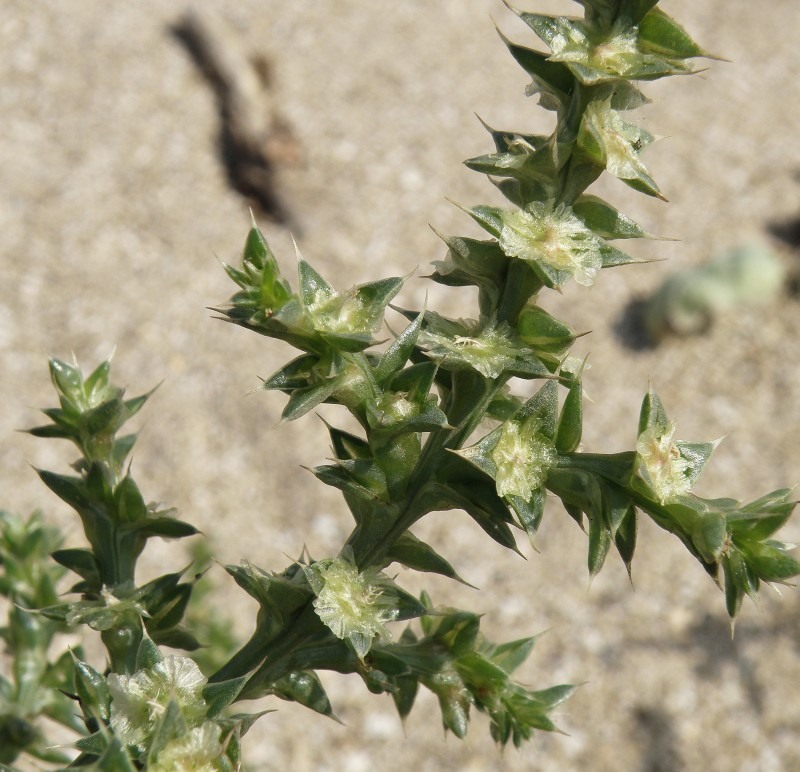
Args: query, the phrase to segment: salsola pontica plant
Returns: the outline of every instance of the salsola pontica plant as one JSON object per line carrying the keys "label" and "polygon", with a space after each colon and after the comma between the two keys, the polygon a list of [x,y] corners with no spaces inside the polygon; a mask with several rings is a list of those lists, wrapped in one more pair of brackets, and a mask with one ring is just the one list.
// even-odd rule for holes
{"label": "salsola pontica plant", "polygon": [[[554,730],[552,710],[574,691],[570,684],[532,690],[513,678],[534,647],[534,637],[500,644],[483,637],[477,612],[437,607],[425,593],[419,599],[400,587],[389,568],[393,564],[460,580],[446,556],[413,534],[415,524],[433,511],[464,510],[495,542],[516,551],[515,530],[534,540],[547,506],[551,517],[566,511],[588,534],[588,571],[595,576],[613,548],[630,571],[640,517],[648,517],[678,538],[723,590],[731,620],[764,583],[781,583],[800,573],[800,564],[774,536],[795,506],[784,489],[750,502],[700,498],[691,490],[717,443],[684,441],[653,390],[644,397],[632,450],[611,455],[582,450],[583,363],[569,354],[577,333],[539,306],[540,298],[572,281],[587,286],[602,282],[602,270],[635,262],[617,243],[649,235],[635,221],[587,190],[605,171],[646,196],[664,197],[640,156],[653,137],[634,123],[630,113],[646,101],[639,83],[694,71],[694,58],[708,56],[653,0],[579,0],[586,14],[579,20],[524,12],[517,15],[541,40],[543,51],[503,39],[514,59],[531,77],[530,91],[555,117],[555,128],[549,136],[489,129],[495,150],[466,164],[491,178],[508,201],[504,206],[478,205],[465,210],[488,237],[443,237],[448,251],[430,278],[441,285],[477,287],[477,305],[470,319],[450,319],[428,309],[410,311],[391,305],[408,278],[390,278],[338,290],[299,255],[296,289],[284,278],[263,234],[254,226],[248,234],[240,266],[225,266],[238,290],[218,314],[233,324],[288,343],[301,353],[264,381],[264,388],[288,395],[283,418],[297,420],[326,403],[349,411],[359,428],[355,433],[329,425],[333,461],[311,470],[321,482],[340,489],[355,526],[339,554],[313,559],[306,553],[278,573],[247,563],[225,567],[235,582],[260,605],[254,632],[249,640],[208,680],[188,657],[162,654],[161,645],[193,651],[199,643],[182,621],[195,580],[174,572],[137,587],[134,567],[149,538],[194,536],[195,528],[144,500],[125,463],[135,437],[117,434],[146,398],[130,399],[110,383],[108,362],[85,378],[76,366],[50,361],[61,407],[44,411],[52,423],[31,431],[38,436],[71,439],[81,452],[74,477],[40,471],[46,485],[79,512],[90,548],[56,551],[55,560],[78,575],[80,600],[51,604],[40,613],[63,624],[86,624],[100,633],[109,655],[109,673],[76,660],[72,694],[80,705],[88,734],[77,742],[81,763],[124,769],[237,768],[241,737],[258,715],[227,712],[237,700],[277,696],[332,717],[333,709],[317,673],[321,670],[357,674],[372,692],[390,694],[402,718],[410,712],[421,686],[437,695],[445,728],[463,738],[474,709],[487,714],[495,741],[520,745],[537,730]],[[387,346],[377,338],[390,305],[403,325]],[[509,388],[521,380],[533,382],[525,398]],[[400,631],[395,623],[417,619]]]}

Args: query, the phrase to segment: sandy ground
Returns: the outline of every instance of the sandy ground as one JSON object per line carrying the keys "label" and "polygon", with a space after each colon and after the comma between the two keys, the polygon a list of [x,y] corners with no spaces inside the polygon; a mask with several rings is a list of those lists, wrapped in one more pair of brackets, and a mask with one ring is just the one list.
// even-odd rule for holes
{"label": "sandy ground", "polygon": [[[213,256],[235,261],[248,226],[247,202],[230,189],[217,150],[219,123],[215,97],[169,28],[188,7],[184,0],[107,3],[96,0],[5,0],[0,6],[0,403],[0,506],[23,513],[40,506],[79,543],[73,518],[39,484],[29,465],[65,470],[70,450],[13,432],[38,421],[32,408],[52,404],[45,355],[71,356],[89,367],[116,349],[116,377],[136,394],[165,380],[144,414],[134,468],[146,496],[170,503],[213,538],[224,563],[245,557],[266,568],[279,568],[306,543],[316,557],[335,552],[351,527],[335,491],[313,483],[299,465],[315,465],[328,454],[324,428],[315,418],[278,426],[282,397],[249,393],[292,354],[284,347],[211,320],[206,307],[224,301],[233,290]],[[419,528],[481,592],[430,580],[435,598],[485,611],[484,626],[493,638],[511,639],[549,629],[523,676],[534,685],[586,681],[558,718],[567,735],[540,736],[522,752],[495,750],[482,717],[476,716],[467,742],[443,740],[435,700],[423,695],[403,731],[388,698],[369,695],[359,682],[325,678],[344,727],[283,703],[256,725],[246,747],[250,769],[341,770],[776,770],[800,769],[800,601],[796,593],[764,593],[760,611],[747,604],[731,642],[722,595],[676,541],[649,524],[642,526],[632,591],[620,561],[612,560],[587,591],[584,536],[554,502],[542,529],[539,555],[526,550],[527,561],[501,551],[460,513],[435,514]],[[669,273],[766,233],[767,224],[798,216],[800,64],[794,1],[665,0],[664,6],[708,49],[730,59],[698,77],[672,79],[646,88],[656,101],[638,117],[651,132],[667,138],[648,151],[646,162],[672,203],[653,202],[608,179],[596,189],[653,232],[683,239],[637,245],[639,255],[672,261],[605,272],[591,291],[573,286],[548,306],[577,329],[594,331],[575,348],[591,355],[585,448],[608,452],[632,447],[640,400],[651,380],[689,440],[729,435],[699,486],[700,494],[747,498],[797,481],[800,458],[800,303],[788,295],[763,308],[727,315],[704,337],[667,342],[656,349],[633,351],[619,335],[619,317],[631,299],[652,291]],[[401,3],[320,0],[215,2],[207,3],[226,17],[249,49],[272,59],[275,95],[301,146],[303,163],[279,172],[280,191],[295,217],[294,234],[305,257],[340,286],[423,268],[444,251],[427,223],[448,234],[478,234],[446,196],[466,205],[497,201],[497,192],[459,163],[490,148],[473,112],[502,128],[549,131],[550,116],[523,95],[526,79],[495,36],[493,18],[511,38],[533,44],[534,37],[495,0],[405,0]],[[252,611],[218,572],[226,606],[242,639],[250,632]],[[288,272],[294,260],[290,229],[263,223]],[[146,571],[184,563],[170,545],[150,551]],[[460,295],[435,291],[430,302],[454,315],[469,314]],[[519,0],[523,9],[575,12],[574,3]],[[427,284],[414,278],[400,299],[408,305],[421,303]],[[797,267],[797,257],[786,249],[787,267]],[[800,540],[796,523],[785,534]]]}

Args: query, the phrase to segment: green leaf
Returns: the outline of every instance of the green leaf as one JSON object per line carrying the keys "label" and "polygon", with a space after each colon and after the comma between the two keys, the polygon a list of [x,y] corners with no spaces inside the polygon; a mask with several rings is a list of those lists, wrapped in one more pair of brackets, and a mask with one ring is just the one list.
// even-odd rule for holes
{"label": "green leaf", "polygon": [[611,534],[599,512],[590,517],[589,534],[588,567],[591,577],[597,576],[604,563],[612,542]]}
{"label": "green leaf", "polygon": [[147,517],[147,506],[136,483],[128,473],[123,479],[114,491],[114,496],[117,506],[118,522],[123,523],[137,523],[143,520]]}
{"label": "green leaf", "polygon": [[332,443],[332,447],[336,458],[342,460],[353,460],[358,459],[367,460],[371,459],[372,455],[371,450],[367,441],[357,436],[327,424]]}
{"label": "green leaf", "polygon": [[526,661],[535,646],[538,636],[533,636],[498,645],[491,654],[492,661],[504,671],[509,674],[513,672],[522,664]]}
{"label": "green leaf", "polygon": [[331,704],[319,678],[315,672],[310,670],[292,671],[271,685],[270,691],[280,698],[289,701],[294,701],[322,715],[335,719]]}
{"label": "green leaf", "polygon": [[56,562],[81,576],[85,580],[99,590],[101,585],[100,570],[93,553],[89,549],[75,548],[70,549],[64,549],[53,552],[51,556]]}
{"label": "green leaf", "polygon": [[135,415],[140,410],[155,391],[155,388],[145,394],[124,401],[124,405],[126,413],[126,421]]}
{"label": "green leaf", "polygon": [[[107,730],[103,729],[88,736],[79,738],[74,744],[75,748],[85,753],[99,756],[103,754],[109,743],[110,737]],[[117,769],[127,769],[123,766],[121,767],[113,767],[107,769],[112,769],[116,772]],[[96,769],[103,769],[103,767],[97,766]],[[135,769],[133,766],[129,769]]]}
{"label": "green leaf", "polygon": [[322,465],[309,470],[324,483],[362,498],[373,501],[388,501],[386,477],[379,465],[371,460],[354,460],[350,461],[340,461],[335,465]]}
{"label": "green leaf", "polygon": [[573,90],[576,80],[574,76],[564,64],[548,60],[550,56],[512,43],[501,34],[501,37],[515,60],[533,79],[535,89],[541,94],[541,105],[547,109],[555,110],[566,105],[568,100],[568,96]]}
{"label": "green leaf", "polygon": [[531,499],[527,501],[518,496],[508,496],[508,501],[516,514],[520,524],[528,536],[532,546],[536,549],[535,541],[534,540],[540,526],[543,517],[546,499],[544,488],[534,490]]}
{"label": "green leaf", "polygon": [[479,225],[496,238],[499,238],[504,227],[502,217],[502,209],[495,207],[480,205],[467,210],[466,211]]}
{"label": "green leaf", "polygon": [[315,354],[305,354],[294,359],[271,375],[263,384],[264,390],[280,390],[289,393],[297,389],[309,386],[317,380],[319,375],[316,371],[320,364],[320,357]]}
{"label": "green leaf", "polygon": [[755,543],[747,541],[742,541],[738,545],[747,564],[762,581],[782,583],[800,574],[800,561],[787,554],[785,545],[779,542],[768,541]]}
{"label": "green leaf", "polygon": [[730,619],[734,620],[741,608],[746,592],[744,587],[746,564],[740,553],[734,549],[722,557],[721,562],[724,578],[724,589],[726,601],[726,606]]}
{"label": "green leaf", "polygon": [[291,395],[282,413],[282,420],[290,421],[298,419],[329,399],[341,384],[342,376],[332,378],[328,378],[321,382],[304,388],[296,389]]}
{"label": "green leaf", "polygon": [[135,524],[130,530],[140,536],[149,538],[155,536],[167,539],[183,538],[199,534],[199,530],[190,524],[172,517],[152,517]]}
{"label": "green leaf", "polygon": [[517,325],[517,333],[520,339],[532,347],[540,358],[549,359],[555,363],[560,362],[564,354],[568,351],[576,337],[574,333],[568,326],[556,319],[538,306],[531,305],[525,307],[520,313]]}
{"label": "green leaf", "polygon": [[93,502],[87,493],[85,483],[81,478],[64,476],[45,470],[36,469],[37,473],[46,486],[61,499],[79,512],[87,511],[93,507]]}
{"label": "green leaf", "polygon": [[653,9],[660,0],[623,0],[620,4],[620,16],[625,16],[633,24],[639,24],[645,15]]}
{"label": "green leaf", "polygon": [[111,360],[109,359],[100,363],[84,382],[84,390],[90,400],[95,399],[108,387],[111,364]]}
{"label": "green leaf", "polygon": [[45,425],[25,430],[25,431],[35,437],[50,439],[74,439],[77,431],[72,428],[55,425]]}
{"label": "green leaf", "polygon": [[551,440],[555,440],[557,429],[558,394],[557,381],[551,380],[545,383],[522,407],[516,415],[515,420],[522,421],[533,420],[537,421],[539,428],[539,433]]}
{"label": "green leaf", "polygon": [[661,434],[670,427],[670,422],[663,404],[660,399],[650,387],[643,401],[640,413],[638,432],[639,435],[643,434],[648,428],[653,427]]}
{"label": "green leaf", "polygon": [[792,492],[790,489],[783,489],[774,492],[740,508],[737,502],[734,502],[738,510],[727,514],[727,522],[729,530],[734,537],[742,537],[755,541],[762,541],[770,537],[788,521],[797,502],[788,499]]}
{"label": "green leaf", "polygon": [[82,400],[83,394],[83,381],[81,373],[77,367],[73,367],[60,360],[53,358],[49,358],[49,368],[53,382],[60,394],[64,395],[73,405],[78,406]]}
{"label": "green leaf", "polygon": [[492,128],[479,118],[483,126],[491,135],[498,153],[505,153],[512,152],[521,144],[529,146],[532,150],[536,150],[548,144],[550,136],[541,134],[524,134],[516,132],[504,131],[499,131]]}
{"label": "green leaf", "polygon": [[298,262],[298,274],[300,294],[304,306],[308,308],[319,304],[332,297],[336,294],[333,288],[311,265],[301,258]]}
{"label": "green leaf", "polygon": [[654,238],[631,219],[598,197],[591,195],[583,195],[573,205],[573,212],[593,231],[600,237],[607,239]]}
{"label": "green leaf", "polygon": [[490,314],[497,306],[502,288],[505,282],[509,261],[495,240],[481,240],[466,238],[447,238],[438,234],[448,246],[448,253],[445,260],[433,263],[437,271],[430,277],[438,283],[450,286],[477,286],[479,290],[479,302],[483,313]]}
{"label": "green leaf", "polygon": [[448,561],[436,552],[431,546],[417,538],[408,530],[397,539],[386,553],[386,559],[390,562],[397,562],[416,571],[437,573],[460,582],[467,584],[456,572]]}
{"label": "green leaf", "polygon": [[501,545],[520,554],[512,532],[507,523],[512,520],[507,507],[497,495],[493,486],[476,482],[466,485],[452,484],[448,486],[437,484],[430,485],[428,490],[435,491],[436,503],[435,510],[462,509],[494,540]]}
{"label": "green leaf", "polygon": [[403,368],[413,351],[417,341],[424,317],[424,313],[420,313],[418,317],[402,332],[382,356],[374,372],[376,381],[381,385],[392,375]]}
{"label": "green leaf", "polygon": [[247,679],[247,675],[241,677],[224,681],[208,684],[204,686],[202,692],[203,698],[207,704],[206,718],[211,719],[216,717],[222,713],[227,707],[235,701]]}
{"label": "green leaf", "polygon": [[137,434],[131,434],[115,439],[112,451],[112,460],[119,468],[123,467],[125,460],[131,451],[137,439]]}
{"label": "green leaf", "polygon": [[150,617],[145,620],[148,631],[166,630],[176,626],[180,623],[186,611],[195,583],[182,583],[175,586],[171,591],[167,592],[157,601],[151,598],[148,607]]}
{"label": "green leaf", "polygon": [[639,44],[643,50],[666,57],[682,59],[705,56],[703,50],[697,45],[680,25],[658,8],[654,8],[643,17],[639,25],[638,36]]}
{"label": "green leaf", "polygon": [[166,629],[153,629],[147,627],[148,633],[156,645],[192,652],[202,648],[202,645],[192,633],[179,626]]}
{"label": "green leaf", "polygon": [[419,399],[429,394],[436,379],[439,369],[435,362],[423,361],[412,365],[396,373],[388,379],[385,385],[386,389],[397,392],[407,392],[415,399]]}
{"label": "green leaf", "polygon": [[531,697],[545,706],[549,710],[555,708],[571,696],[577,688],[575,685],[564,684],[537,691],[531,692]]}
{"label": "green leaf", "polygon": [[675,443],[680,452],[681,457],[689,463],[689,467],[686,471],[686,476],[692,484],[696,481],[713,452],[719,442],[694,443],[679,441]]}
{"label": "green leaf", "polygon": [[88,432],[93,435],[105,433],[113,433],[124,422],[126,413],[123,401],[118,397],[104,402],[97,406],[85,412],[84,417],[86,427]]}
{"label": "green leaf", "polygon": [[583,392],[580,374],[571,378],[568,392],[561,411],[558,423],[558,431],[555,441],[556,449],[561,453],[571,453],[576,451],[579,447],[582,435],[582,425],[583,417],[582,404]]}
{"label": "green leaf", "polygon": [[138,649],[136,662],[137,670],[149,669],[154,667],[158,663],[162,662],[164,658],[157,645],[146,635],[144,635]]}
{"label": "green leaf", "polygon": [[382,574],[375,581],[376,586],[380,588],[387,603],[391,602],[391,606],[396,612],[395,620],[402,621],[423,616],[426,612],[426,607],[415,597],[401,588],[391,579]]}
{"label": "green leaf", "polygon": [[414,677],[409,676],[405,677],[400,676],[395,679],[395,688],[392,693],[392,697],[396,708],[401,719],[405,719],[410,713],[415,701],[419,688],[419,681]]}
{"label": "green leaf", "polygon": [[244,270],[251,279],[252,285],[257,293],[257,299],[259,306],[269,313],[279,310],[291,298],[292,294],[287,282],[281,278],[277,262],[265,238],[259,229],[254,227],[249,231],[243,251],[242,262]]}
{"label": "green leaf", "polygon": [[546,486],[554,493],[561,498],[569,514],[581,525],[583,519],[576,517],[575,510],[586,513],[591,517],[602,521],[603,505],[603,496],[602,479],[591,473],[576,469],[554,468],[549,471]]}
{"label": "green leaf", "polygon": [[[75,659],[74,664],[74,680],[75,690],[85,717],[90,717],[106,723],[110,720],[110,709],[111,697],[106,679],[85,662]],[[103,745],[98,752],[102,751]],[[84,747],[86,751],[91,750]]]}
{"label": "green leaf", "polygon": [[561,19],[541,14],[527,13],[518,13],[519,17],[531,28],[542,41],[552,48],[552,44],[554,40],[561,32],[559,24]]}

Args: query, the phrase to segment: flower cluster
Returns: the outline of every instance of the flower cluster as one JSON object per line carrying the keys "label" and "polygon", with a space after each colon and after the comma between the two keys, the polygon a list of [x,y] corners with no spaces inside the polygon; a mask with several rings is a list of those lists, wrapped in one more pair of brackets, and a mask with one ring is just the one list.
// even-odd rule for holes
{"label": "flower cluster", "polygon": [[368,652],[375,637],[391,638],[385,624],[397,618],[398,611],[386,603],[383,592],[377,581],[377,571],[360,573],[352,563],[342,558],[336,558],[326,562],[315,563],[307,569],[306,575],[317,596],[313,603],[318,616],[337,638],[348,640],[359,657],[363,658]]}
{"label": "flower cluster", "polygon": [[149,748],[149,742],[171,703],[175,703],[183,718],[192,728],[203,721],[207,707],[202,697],[202,691],[206,680],[195,663],[190,658],[173,655],[169,655],[149,668],[142,669],[130,676],[112,673],[108,677],[108,684],[111,695],[111,724],[117,734],[124,743],[134,746],[141,752]]}

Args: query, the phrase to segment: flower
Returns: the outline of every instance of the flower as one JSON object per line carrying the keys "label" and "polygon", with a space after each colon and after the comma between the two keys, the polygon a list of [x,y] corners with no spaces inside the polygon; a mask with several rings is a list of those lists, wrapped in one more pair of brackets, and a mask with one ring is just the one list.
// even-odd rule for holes
{"label": "flower", "polygon": [[424,330],[420,337],[420,344],[426,347],[432,358],[440,360],[448,367],[461,364],[478,371],[486,378],[496,378],[518,363],[518,359],[527,352],[527,348],[514,338],[512,331],[506,323],[496,325],[491,322],[483,326],[478,322],[468,321],[460,324],[462,335],[455,334],[450,330],[439,332],[429,329]]}
{"label": "flower", "polygon": [[342,333],[359,333],[368,334],[373,333],[380,316],[368,307],[355,288],[345,292],[332,294],[321,290],[316,293],[313,300],[307,307],[313,319],[314,328],[319,332]]}
{"label": "flower", "polygon": [[639,152],[654,141],[654,137],[646,131],[623,120],[619,112],[611,108],[610,99],[605,101],[596,101],[588,105],[583,117],[579,144],[585,147],[596,145],[609,173],[623,180],[647,180],[652,181],[646,168],[639,157]]}
{"label": "flower", "polygon": [[[552,17],[536,14],[526,14],[526,20],[536,33],[553,50],[549,60],[564,63],[584,85],[618,82],[622,80],[648,80],[693,71],[686,59],[706,55],[674,21],[660,10],[642,12],[640,24],[631,24],[629,20],[619,20],[612,24],[588,22],[564,17]],[[610,8],[613,3],[604,3],[607,7],[602,15],[618,13]]]}
{"label": "flower", "polygon": [[155,761],[148,761],[148,769],[152,772],[214,772],[226,768],[219,763],[225,753],[220,738],[220,727],[212,722],[206,722],[192,729],[182,736],[171,741],[159,751]]}
{"label": "flower", "polygon": [[500,437],[491,453],[491,458],[496,466],[495,480],[498,496],[517,496],[527,501],[531,499],[534,491],[542,486],[546,480],[548,467],[554,463],[556,455],[553,445],[537,434],[538,422],[530,421],[521,424],[516,421],[508,421],[501,429]]}
{"label": "flower", "polygon": [[621,77],[635,76],[641,65],[642,55],[638,47],[636,27],[625,27],[615,24],[605,38],[594,43],[587,34],[586,28],[579,22],[571,22],[559,19],[555,22],[558,26],[558,31],[549,42],[552,49],[551,60],[577,64],[586,67],[580,71],[586,81],[593,82]]}
{"label": "flower", "polygon": [[131,676],[110,674],[107,680],[112,699],[111,708],[111,726],[124,743],[135,746],[141,752],[147,750],[148,742],[171,701],[177,703],[183,717],[189,727],[197,727],[204,719],[207,707],[201,693],[206,681],[196,663],[187,657],[170,655],[151,667],[140,670]]}
{"label": "flower", "polygon": [[544,203],[536,202],[531,204],[524,210],[504,210],[501,215],[502,225],[499,240],[503,252],[510,257],[517,257],[539,268],[553,286],[560,288],[570,277],[583,286],[591,286],[603,263],[601,251],[605,242],[588,228],[583,221],[574,214],[571,208],[559,204],[554,208]]}
{"label": "flower", "polygon": [[89,601],[79,601],[72,605],[66,617],[66,621],[69,626],[74,626],[80,624],[86,624],[94,630],[102,632],[118,626],[122,626],[131,620],[137,620],[141,617],[149,616],[143,604],[132,598],[118,599],[109,588],[103,587],[101,591],[101,599]]}
{"label": "flower", "polygon": [[380,416],[380,425],[389,426],[400,423],[409,418],[419,414],[420,406],[416,403],[408,398],[408,393],[404,392],[390,392],[381,397],[376,406],[376,414]]}
{"label": "flower", "polygon": [[678,496],[688,493],[691,487],[691,463],[683,457],[677,444],[673,442],[676,427],[674,422],[669,422],[666,426],[660,427],[656,424],[649,425],[639,436],[637,443],[637,457],[639,473],[655,494],[662,505],[674,502]]}
{"label": "flower", "polygon": [[360,573],[353,563],[341,557],[326,561],[320,561],[306,568],[306,575],[317,597],[313,603],[316,613],[324,624],[329,627],[336,637],[348,640],[361,659],[367,654],[376,635],[382,638],[391,638],[384,624],[397,618],[399,611],[382,601],[383,591],[377,582],[378,574],[374,569]]}

